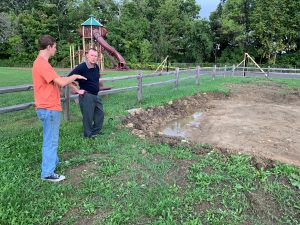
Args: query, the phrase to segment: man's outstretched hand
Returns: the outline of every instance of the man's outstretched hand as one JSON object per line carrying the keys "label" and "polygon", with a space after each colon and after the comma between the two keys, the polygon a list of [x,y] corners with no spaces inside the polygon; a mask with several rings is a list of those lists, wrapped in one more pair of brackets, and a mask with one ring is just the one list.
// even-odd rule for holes
{"label": "man's outstretched hand", "polygon": [[83,95],[85,92],[85,90],[81,89],[79,90],[77,90],[77,92],[79,95]]}
{"label": "man's outstretched hand", "polygon": [[76,74],[72,75],[76,77],[76,80],[79,79],[87,80],[87,78],[83,76]]}

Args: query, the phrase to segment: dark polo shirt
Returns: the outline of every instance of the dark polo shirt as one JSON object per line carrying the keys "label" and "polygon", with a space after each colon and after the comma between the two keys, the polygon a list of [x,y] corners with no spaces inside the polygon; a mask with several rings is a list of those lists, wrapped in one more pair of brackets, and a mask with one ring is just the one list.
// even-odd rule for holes
{"label": "dark polo shirt", "polygon": [[68,76],[70,76],[74,74],[78,74],[83,76],[87,78],[87,80],[84,80],[80,79],[76,80],[79,84],[80,89],[82,89],[92,94],[97,95],[99,91],[99,86],[100,70],[98,65],[96,64],[92,65],[87,62],[83,62],[73,69]]}

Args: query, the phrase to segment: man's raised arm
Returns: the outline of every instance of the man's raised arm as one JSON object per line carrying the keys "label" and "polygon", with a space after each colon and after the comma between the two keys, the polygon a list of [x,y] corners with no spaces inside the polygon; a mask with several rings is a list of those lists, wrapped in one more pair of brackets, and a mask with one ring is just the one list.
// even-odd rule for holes
{"label": "man's raised arm", "polygon": [[80,75],[74,74],[73,75],[66,77],[58,77],[53,80],[54,82],[55,83],[62,87],[63,87],[69,84],[78,79],[82,79],[86,80],[86,78]]}

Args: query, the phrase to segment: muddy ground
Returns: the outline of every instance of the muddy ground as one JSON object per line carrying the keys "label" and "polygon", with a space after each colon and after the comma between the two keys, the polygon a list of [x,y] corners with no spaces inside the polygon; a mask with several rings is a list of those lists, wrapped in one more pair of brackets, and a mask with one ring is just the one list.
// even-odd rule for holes
{"label": "muddy ground", "polygon": [[[165,142],[171,145],[185,145],[190,146],[196,143],[206,143],[224,152],[230,152],[253,155],[256,163],[260,163],[261,159],[269,165],[273,160],[294,165],[300,167],[300,90],[295,90],[287,89],[283,84],[267,82],[264,84],[247,84],[239,85],[233,84],[227,87],[231,90],[229,96],[219,93],[203,93],[169,102],[168,104],[161,106],[144,110],[139,109],[130,111],[130,113],[124,120],[125,125],[135,134],[141,137],[149,136],[157,142],[161,143]],[[200,121],[200,131],[196,135],[190,132],[186,139],[188,142],[179,138],[168,137],[157,131],[171,120],[188,116],[198,111],[203,112]],[[195,153],[201,153],[211,151],[208,149],[194,147]]]}

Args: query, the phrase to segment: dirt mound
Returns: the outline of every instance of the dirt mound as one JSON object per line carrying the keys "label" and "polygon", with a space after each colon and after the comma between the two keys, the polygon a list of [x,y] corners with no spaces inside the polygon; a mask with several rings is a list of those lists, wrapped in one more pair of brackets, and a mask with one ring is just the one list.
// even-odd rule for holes
{"label": "dirt mound", "polygon": [[197,109],[207,110],[211,107],[207,105],[211,100],[218,99],[226,99],[225,95],[222,93],[200,93],[193,96],[185,97],[179,100],[171,101],[167,104],[159,107],[149,108],[145,110],[139,109],[135,109],[130,111],[128,116],[123,120],[127,127],[131,129],[133,133],[138,134],[144,134],[152,136],[156,135],[157,128],[164,126],[169,121],[187,116],[193,113]]}
{"label": "dirt mound", "polygon": [[[129,114],[124,120],[125,125],[135,134],[141,137],[149,136],[160,143],[167,143],[171,146],[180,146],[192,147],[194,152],[203,153],[210,151],[195,144],[209,144],[223,151],[254,155],[260,158],[265,158],[271,160],[265,167],[272,165],[272,159],[295,165],[300,167],[300,142],[299,138],[300,132],[300,94],[299,90],[294,90],[286,89],[282,84],[267,82],[263,84],[230,85],[231,94],[228,97],[221,93],[201,93],[188,97],[172,101],[165,105],[153,108],[131,110]],[[192,131],[188,132],[187,141],[180,138],[168,137],[157,131],[170,121],[188,116],[199,111],[203,112],[201,119],[201,126],[198,132]]]}

